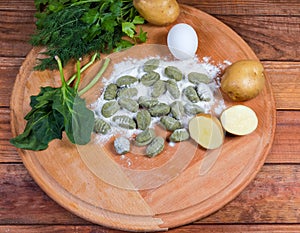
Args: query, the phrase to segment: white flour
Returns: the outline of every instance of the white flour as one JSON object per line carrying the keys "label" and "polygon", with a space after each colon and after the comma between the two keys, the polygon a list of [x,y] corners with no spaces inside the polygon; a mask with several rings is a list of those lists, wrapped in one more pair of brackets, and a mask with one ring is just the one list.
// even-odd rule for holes
{"label": "white flour", "polygon": [[[129,75],[141,78],[146,72],[143,71],[143,64],[148,60],[153,58],[160,59],[160,65],[155,71],[160,74],[161,80],[169,80],[164,74],[164,68],[168,66],[174,66],[178,68],[183,72],[184,78],[180,81],[177,84],[181,92],[186,87],[192,85],[187,79],[187,75],[191,72],[203,73],[210,77],[213,81],[209,84],[208,84],[213,93],[215,98],[207,102],[203,100],[195,104],[199,105],[207,113],[211,113],[219,115],[224,108],[225,110],[225,104],[219,92],[219,85],[215,80],[223,68],[230,63],[227,61],[217,66],[212,65],[209,58],[203,58],[203,62],[199,62],[198,58],[194,58],[189,60],[184,60],[168,61],[162,58],[156,57],[149,57],[140,60],[129,58],[125,59],[121,62],[114,65],[114,70],[110,77],[106,77],[102,79],[104,86],[104,91],[108,84],[113,83],[121,76],[125,75]],[[133,130],[123,129],[114,124],[111,119],[113,117],[106,118],[101,115],[102,106],[108,101],[104,100],[103,93],[98,100],[91,106],[97,118],[102,118],[111,125],[112,129],[107,135],[97,135],[96,140],[100,143],[105,143],[113,136],[117,134],[130,138],[135,134],[141,132],[141,130]],[[130,85],[138,90],[138,96],[132,98],[137,101],[140,96],[151,96],[151,87],[146,87],[140,82]],[[167,92],[158,98],[159,102],[170,104],[176,100]],[[113,116],[120,115],[126,115],[134,119],[136,114],[123,109],[121,109]],[[188,123],[191,118],[191,116],[185,116],[181,121],[182,125],[187,129]],[[159,121],[160,117],[152,117],[151,126],[152,127]],[[190,102],[181,95],[180,100],[184,103]]]}

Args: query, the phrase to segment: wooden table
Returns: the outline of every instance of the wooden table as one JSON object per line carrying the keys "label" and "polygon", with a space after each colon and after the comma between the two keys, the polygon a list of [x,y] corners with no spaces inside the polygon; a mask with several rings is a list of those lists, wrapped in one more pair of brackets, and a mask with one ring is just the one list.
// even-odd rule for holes
{"label": "wooden table", "polygon": [[[277,125],[274,143],[263,167],[251,184],[235,199],[217,212],[205,218],[188,225],[169,230],[172,232],[300,232],[300,85],[300,0],[266,0],[262,1],[254,0],[243,0],[239,1],[227,0],[204,1],[198,0],[181,0],[180,2],[202,10],[214,16],[235,30],[250,46],[261,60],[271,81],[276,102],[277,116]],[[11,137],[10,120],[10,98],[15,79],[20,67],[31,47],[28,42],[29,37],[35,31],[34,16],[35,11],[33,0],[16,0],[7,2],[0,0],[0,89],[0,228],[0,232],[122,232],[92,224],[72,214],[61,207],[52,200],[37,186],[28,173],[15,149],[8,141]]]}

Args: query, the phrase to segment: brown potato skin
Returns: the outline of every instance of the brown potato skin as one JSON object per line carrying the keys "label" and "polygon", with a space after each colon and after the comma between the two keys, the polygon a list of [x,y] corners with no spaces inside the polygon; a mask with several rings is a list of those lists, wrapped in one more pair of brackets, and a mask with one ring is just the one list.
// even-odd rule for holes
{"label": "brown potato skin", "polygon": [[133,0],[133,4],[136,9],[140,14],[143,17],[150,23],[154,25],[161,26],[166,25],[172,23],[176,20],[180,13],[180,8],[176,0]]}
{"label": "brown potato skin", "polygon": [[265,82],[264,68],[260,62],[255,60],[240,60],[227,67],[221,79],[221,88],[223,92],[227,94],[230,99],[234,101],[244,101],[249,100],[257,96],[262,90],[264,88]]}

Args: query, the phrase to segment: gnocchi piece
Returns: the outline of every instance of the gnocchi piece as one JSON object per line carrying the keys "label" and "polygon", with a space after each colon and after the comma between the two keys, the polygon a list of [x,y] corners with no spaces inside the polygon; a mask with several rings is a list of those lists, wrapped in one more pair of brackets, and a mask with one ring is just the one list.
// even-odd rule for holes
{"label": "gnocchi piece", "polygon": [[114,146],[116,153],[120,155],[128,153],[130,150],[130,142],[127,138],[123,137],[119,137],[114,140]]}
{"label": "gnocchi piece", "polygon": [[158,103],[158,104],[150,108],[149,107],[149,111],[151,115],[151,116],[156,117],[158,117],[166,115],[170,112],[170,106],[164,103]]}
{"label": "gnocchi piece", "polygon": [[176,81],[181,81],[183,78],[183,74],[177,67],[173,66],[169,66],[165,68],[164,71],[165,75],[169,78],[174,79]]}
{"label": "gnocchi piece", "polygon": [[95,121],[94,127],[94,131],[95,133],[106,134],[111,130],[111,127],[107,122],[100,118],[96,118]]}
{"label": "gnocchi piece", "polygon": [[136,129],[136,125],[135,121],[131,118],[127,116],[123,115],[125,116],[114,116],[112,119],[112,121],[118,125],[120,127],[126,129]]}
{"label": "gnocchi piece", "polygon": [[172,117],[168,116],[164,116],[162,117],[161,117],[160,121],[165,128],[169,131],[173,131],[182,127],[181,123],[179,123],[181,122]]}
{"label": "gnocchi piece", "polygon": [[104,95],[104,99],[107,100],[112,100],[116,98],[117,94],[117,85],[112,83],[108,85],[105,90]]}
{"label": "gnocchi piece", "polygon": [[140,80],[143,85],[146,86],[153,86],[155,82],[158,82],[156,81],[160,80],[160,74],[154,71],[149,71],[149,72],[143,75]]}
{"label": "gnocchi piece", "polygon": [[183,93],[188,100],[193,103],[196,103],[200,101],[200,99],[197,93],[197,92],[193,86],[190,86],[186,87],[183,91]]}
{"label": "gnocchi piece", "polygon": [[183,141],[188,140],[190,136],[187,130],[188,129],[182,128],[180,129],[176,129],[170,136],[169,140],[172,142],[179,142]]}
{"label": "gnocchi piece", "polygon": [[177,82],[172,79],[170,79],[166,81],[166,88],[167,90],[174,99],[176,99],[180,97],[180,91],[176,83]]}
{"label": "gnocchi piece", "polygon": [[120,108],[120,107],[117,101],[113,100],[108,102],[107,102],[102,106],[101,113],[105,118],[108,118],[115,114]]}
{"label": "gnocchi piece", "polygon": [[116,80],[116,85],[119,87],[129,86],[130,85],[138,81],[139,80],[135,77],[129,75],[125,75],[120,77]]}
{"label": "gnocchi piece", "polygon": [[120,98],[118,101],[119,105],[123,108],[131,112],[137,112],[139,108],[139,104],[134,100],[130,98]]}
{"label": "gnocchi piece", "polygon": [[148,108],[147,109],[152,107],[158,104],[160,102],[157,99],[145,96],[140,96],[138,100],[139,105],[144,108]]}
{"label": "gnocchi piece", "polygon": [[184,114],[184,109],[183,105],[181,101],[175,101],[170,105],[171,109],[170,111],[173,117],[178,120],[182,119],[182,118]]}
{"label": "gnocchi piece", "polygon": [[149,72],[154,70],[158,68],[160,61],[159,59],[151,59],[149,60],[144,63],[144,67],[143,68],[145,72]]}
{"label": "gnocchi piece", "polygon": [[165,139],[160,136],[158,136],[154,138],[151,143],[147,146],[146,151],[146,155],[149,157],[154,157],[163,151],[164,147]]}
{"label": "gnocchi piece", "polygon": [[137,88],[132,87],[130,88],[125,88],[119,89],[118,93],[117,94],[119,98],[123,98],[124,97],[130,98],[134,97],[138,95],[138,91]]}
{"label": "gnocchi piece", "polygon": [[206,74],[202,73],[194,72],[192,72],[188,74],[188,78],[189,82],[190,82],[196,85],[202,83],[208,84],[209,83],[212,81]]}
{"label": "gnocchi piece", "polygon": [[139,111],[136,116],[137,128],[140,129],[144,130],[149,127],[149,126],[151,122],[151,116],[149,112],[147,111],[149,110],[144,109],[140,111]]}
{"label": "gnocchi piece", "polygon": [[209,101],[213,99],[213,93],[211,89],[210,90],[209,86],[203,83],[199,83],[197,86],[197,93],[201,101]]}
{"label": "gnocchi piece", "polygon": [[145,146],[151,143],[152,139],[153,140],[155,136],[155,131],[152,129],[147,128],[147,129],[137,135],[135,139],[135,145],[138,146]]}
{"label": "gnocchi piece", "polygon": [[166,86],[164,81],[160,80],[159,80],[154,83],[152,93],[151,92],[152,97],[157,98],[166,92]]}
{"label": "gnocchi piece", "polygon": [[201,113],[205,112],[204,111],[201,107],[196,104],[194,104],[188,103],[184,105],[184,112],[188,115],[195,115]]}

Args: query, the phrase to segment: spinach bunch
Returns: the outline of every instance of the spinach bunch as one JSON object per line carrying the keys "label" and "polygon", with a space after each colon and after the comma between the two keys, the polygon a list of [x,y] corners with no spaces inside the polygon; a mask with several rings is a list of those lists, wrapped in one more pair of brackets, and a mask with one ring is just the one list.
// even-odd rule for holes
{"label": "spinach bunch", "polygon": [[[67,82],[64,77],[61,60],[57,56],[56,58],[59,68],[62,85],[58,88],[50,87],[42,87],[39,94],[31,97],[30,105],[32,109],[24,118],[27,122],[26,126],[23,133],[10,140],[13,145],[19,148],[38,151],[46,149],[50,141],[54,139],[61,139],[63,131],[65,131],[67,136],[72,143],[82,145],[87,144],[90,140],[94,125],[94,113],[86,107],[85,100],[79,96],[88,89],[86,88],[80,91],[78,91],[81,70],[80,69],[80,61],[77,62],[77,78],[74,86],[70,85],[74,78]],[[102,68],[95,79],[99,79],[108,65],[109,60],[107,57]]]}
{"label": "spinach bunch", "polygon": [[48,57],[40,60],[40,62],[35,68],[39,70],[50,69],[56,69],[57,65],[53,57],[59,53],[63,66],[71,59],[77,59],[93,52],[99,51],[103,53],[108,53],[121,50],[130,47],[136,43],[145,42],[148,34],[141,29],[137,30],[137,25],[144,24],[144,19],[138,13],[134,7],[132,0],[35,0],[35,4],[37,11],[36,15],[37,21],[36,20],[37,29],[36,33],[32,35],[31,42],[32,46],[45,46],[47,50],[43,53]]}

